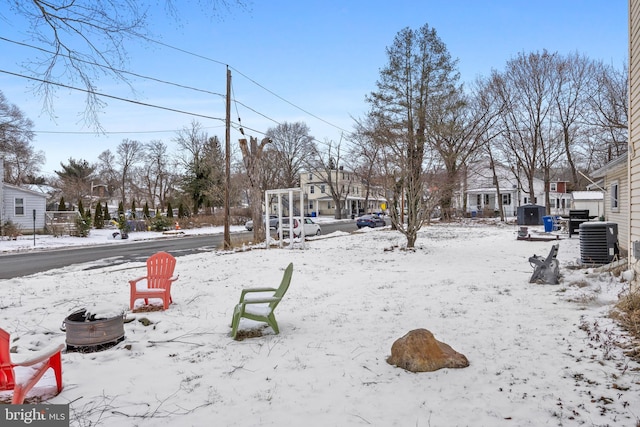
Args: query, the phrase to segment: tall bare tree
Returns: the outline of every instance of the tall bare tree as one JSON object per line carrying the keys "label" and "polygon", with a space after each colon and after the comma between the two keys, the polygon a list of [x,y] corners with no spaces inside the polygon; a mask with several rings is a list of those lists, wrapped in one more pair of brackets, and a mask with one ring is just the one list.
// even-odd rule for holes
{"label": "tall bare tree", "polygon": [[492,72],[494,94],[506,107],[500,121],[501,131],[502,152],[517,176],[523,172],[527,179],[527,185],[524,190],[529,196],[531,203],[535,202],[534,180],[543,164],[548,168],[551,160],[551,152],[556,152],[557,145],[560,141],[552,128],[558,82],[553,78],[557,55],[544,51],[540,53],[521,54],[508,62],[504,73]]}
{"label": "tall bare tree", "polygon": [[372,115],[367,115],[355,121],[354,130],[349,137],[351,144],[348,153],[348,162],[351,168],[362,181],[365,189],[364,202],[365,210],[369,204],[369,198],[373,188],[380,188],[384,194],[384,181],[382,177],[381,157],[383,146],[382,139],[378,134],[376,124]]}
{"label": "tall bare tree", "polygon": [[167,199],[176,183],[176,174],[173,169],[171,157],[169,154],[167,145],[163,142],[159,140],[153,140],[146,144],[143,178],[146,195],[146,199],[154,208],[163,209],[166,205]]}
{"label": "tall bare tree", "polygon": [[274,151],[273,155],[274,165],[279,173],[279,177],[277,186],[283,188],[291,188],[299,186],[299,175],[304,167],[306,161],[313,152],[313,137],[309,135],[310,129],[304,122],[296,122],[292,123],[284,122],[273,128],[268,129],[265,136],[271,139],[272,143],[267,148],[268,151]]}
{"label": "tall bare tree", "polygon": [[308,163],[307,168],[310,172],[315,173],[322,177],[328,187],[328,191],[334,203],[335,207],[334,215],[335,219],[342,219],[346,209],[345,203],[350,193],[352,186],[351,180],[355,178],[355,174],[349,175],[348,171],[344,172],[344,165],[342,139],[337,143],[330,140],[325,141],[323,144],[319,144],[314,147],[314,155]]}
{"label": "tall bare tree", "polygon": [[34,135],[32,130],[33,124],[16,105],[10,103],[0,90],[0,159],[4,158],[5,182],[17,185],[31,182],[40,169],[45,160],[44,152],[35,150],[31,144]]}
{"label": "tall bare tree", "polygon": [[123,206],[126,206],[127,196],[133,201],[135,198],[135,187],[138,187],[133,180],[133,173],[137,165],[144,157],[144,148],[143,144],[136,140],[125,139],[116,147],[116,163],[119,167],[119,181],[122,198],[121,199]]}
{"label": "tall bare tree", "polygon": [[366,100],[372,105],[371,113],[377,116],[376,120],[394,134],[393,138],[387,138],[398,162],[396,172],[403,187],[402,191],[406,196],[407,220],[403,225],[399,220],[402,211],[391,210],[392,221],[407,238],[407,247],[413,248],[417,237],[417,233],[428,217],[428,210],[424,203],[424,183],[423,166],[427,141],[433,130],[429,126],[436,121],[433,116],[441,109],[433,107],[440,105],[459,89],[459,74],[456,69],[456,61],[452,60],[445,46],[434,29],[426,24],[417,30],[406,28],[397,34],[392,45],[387,48],[388,63],[380,72],[380,78],[376,83],[377,91],[371,93]]}
{"label": "tall bare tree", "polygon": [[460,90],[454,92],[440,104],[433,107],[440,108],[439,113],[430,115],[432,121],[428,141],[430,148],[437,154],[444,169],[445,176],[441,179],[438,187],[443,220],[451,220],[454,215],[454,195],[459,186],[461,179],[460,173],[465,164],[473,157],[482,145],[482,140],[481,136],[491,121],[491,110],[486,109],[484,105],[473,98],[464,94]]}
{"label": "tall bare tree", "polygon": [[555,95],[555,115],[559,136],[563,142],[564,152],[557,160],[564,157],[570,174],[570,189],[578,189],[582,180],[578,173],[578,163],[581,155],[584,156],[583,143],[584,137],[588,131],[585,117],[589,116],[589,104],[590,92],[596,79],[594,62],[582,55],[575,53],[557,59],[554,72],[554,77],[558,86]]}
{"label": "tall bare tree", "polygon": [[628,85],[628,70],[627,63],[618,68],[598,62],[595,66],[595,82],[590,91],[588,101],[590,112],[587,121],[595,127],[595,135],[593,147],[593,151],[598,158],[594,167],[599,167],[625,153],[628,146],[628,120],[629,116],[628,105],[629,100]]}

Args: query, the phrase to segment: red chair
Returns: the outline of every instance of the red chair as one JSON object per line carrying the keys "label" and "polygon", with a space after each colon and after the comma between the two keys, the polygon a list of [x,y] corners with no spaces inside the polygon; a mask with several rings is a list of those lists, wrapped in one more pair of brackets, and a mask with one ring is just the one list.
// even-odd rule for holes
{"label": "red chair", "polygon": [[[172,277],[176,263],[176,259],[167,252],[158,252],[150,257],[147,261],[147,275],[130,281],[130,309],[133,310],[136,299],[144,299],[146,305],[150,298],[158,298],[163,300],[163,309],[167,310],[172,302],[171,293],[171,284],[179,278],[177,277]],[[144,281],[143,283],[138,283]]]}
{"label": "red chair", "polygon": [[49,368],[53,369],[55,375],[58,394],[62,389],[62,379],[61,352],[65,344],[53,344],[41,350],[33,352],[27,355],[22,355],[14,354],[13,360],[10,353],[10,337],[9,333],[0,328],[0,391],[13,390],[12,404],[22,404],[28,392],[34,387]]}

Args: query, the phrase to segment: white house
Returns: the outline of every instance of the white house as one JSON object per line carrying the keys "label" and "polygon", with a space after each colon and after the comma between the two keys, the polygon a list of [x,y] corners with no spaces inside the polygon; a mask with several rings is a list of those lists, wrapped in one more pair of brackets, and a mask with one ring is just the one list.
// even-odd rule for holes
{"label": "white house", "polygon": [[[500,209],[501,204],[506,216],[517,216],[517,207],[528,204],[542,204],[544,200],[544,185],[542,180],[535,179],[534,184],[535,194],[532,198],[520,188],[517,178],[510,169],[502,165],[495,164],[497,179],[494,179],[493,173],[487,162],[479,162],[467,168],[467,175],[463,191],[466,201],[466,214],[470,216],[494,216]],[[498,187],[500,191],[500,200],[498,200]]]}
{"label": "white house", "polygon": [[4,183],[4,164],[0,158],[0,227],[9,221],[18,227],[23,232],[43,232],[45,227],[46,195],[35,191]]}
{"label": "white house", "polygon": [[[506,217],[517,217],[518,206],[531,205],[545,206],[545,185],[543,180],[534,177],[533,185],[535,195],[528,195],[528,189],[521,186],[526,184],[523,176],[518,178],[509,167],[499,164],[495,165],[497,177],[495,179],[487,161],[480,161],[467,168],[467,175],[463,190],[466,201],[466,215],[471,216],[494,216],[500,209],[501,204]],[[550,206],[549,210],[551,215],[567,215],[571,206],[571,193],[566,193],[566,182],[550,182],[548,187]],[[500,191],[500,200],[498,200],[498,187]]]}
{"label": "white house", "polygon": [[[355,216],[372,212],[380,212],[386,201],[378,187],[372,187],[365,207],[365,196],[366,188],[361,179],[353,172],[341,168],[331,171],[333,182],[343,196],[343,208],[342,217]],[[329,215],[335,215],[336,206],[331,194],[326,173],[318,171],[304,172],[300,174],[300,186],[305,199],[305,213],[312,216]]]}

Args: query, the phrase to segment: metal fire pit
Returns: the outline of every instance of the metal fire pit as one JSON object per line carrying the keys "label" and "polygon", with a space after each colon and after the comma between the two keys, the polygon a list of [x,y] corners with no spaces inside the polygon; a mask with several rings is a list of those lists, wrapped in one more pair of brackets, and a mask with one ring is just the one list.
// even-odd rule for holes
{"label": "metal fire pit", "polygon": [[62,330],[66,332],[66,339],[67,351],[92,352],[104,350],[113,346],[120,342],[124,339],[124,314],[109,318],[95,318],[95,315],[87,316],[86,309],[82,309],[71,314],[64,319]]}

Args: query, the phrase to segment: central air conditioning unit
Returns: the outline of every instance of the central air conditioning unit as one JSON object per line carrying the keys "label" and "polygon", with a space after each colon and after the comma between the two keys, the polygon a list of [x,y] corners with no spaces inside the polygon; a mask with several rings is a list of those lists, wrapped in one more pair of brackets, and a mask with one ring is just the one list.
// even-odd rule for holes
{"label": "central air conditioning unit", "polygon": [[611,263],[619,253],[618,244],[618,223],[597,221],[599,222],[585,222],[579,225],[581,263],[588,265],[603,265]]}

